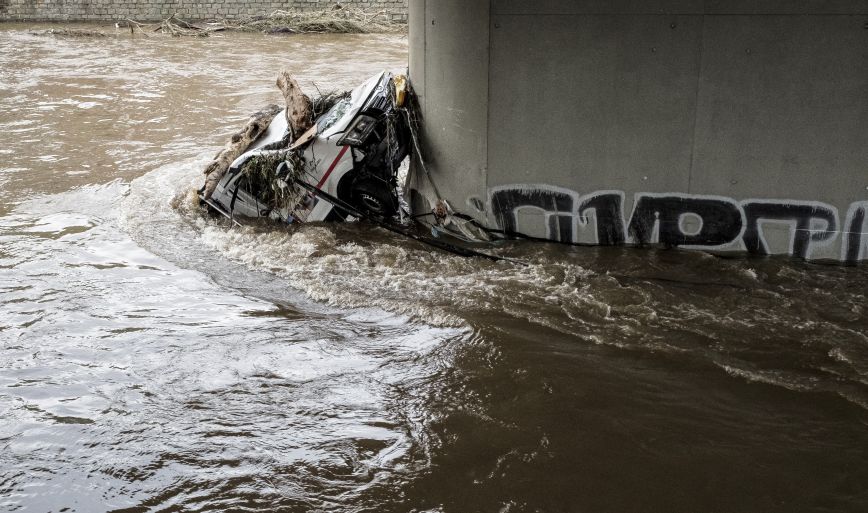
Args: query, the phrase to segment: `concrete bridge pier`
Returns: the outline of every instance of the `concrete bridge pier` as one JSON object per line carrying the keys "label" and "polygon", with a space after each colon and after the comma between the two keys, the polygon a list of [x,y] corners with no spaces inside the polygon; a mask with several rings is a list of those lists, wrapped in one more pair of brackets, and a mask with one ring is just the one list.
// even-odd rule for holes
{"label": "concrete bridge pier", "polygon": [[410,0],[410,72],[424,115],[423,145],[431,179],[414,172],[414,208],[423,211],[439,198],[490,227],[511,229],[556,240],[610,244],[648,244],[761,254],[788,254],[801,258],[853,261],[868,259],[868,0],[793,2],[773,0],[540,0]]}

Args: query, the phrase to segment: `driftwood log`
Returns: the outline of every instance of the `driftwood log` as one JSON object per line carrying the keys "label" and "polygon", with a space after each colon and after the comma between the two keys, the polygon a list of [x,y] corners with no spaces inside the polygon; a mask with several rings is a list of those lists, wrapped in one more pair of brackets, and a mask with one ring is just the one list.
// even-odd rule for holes
{"label": "driftwood log", "polygon": [[227,171],[232,162],[240,156],[261,134],[265,132],[271,122],[281,109],[278,105],[271,105],[253,115],[239,132],[235,133],[226,145],[205,168],[204,172],[206,176],[204,194],[204,199],[209,199],[220,181]]}
{"label": "driftwood log", "polygon": [[286,102],[286,116],[292,137],[294,140],[309,129],[313,124],[312,103],[309,97],[304,94],[297,82],[287,70],[282,70],[279,75],[277,81],[277,86],[282,92]]}
{"label": "driftwood log", "polygon": [[[250,118],[240,131],[233,135],[228,143],[206,167],[204,172],[206,176],[204,192],[204,199],[209,199],[234,160],[244,153],[249,146],[261,135],[265,132],[273,119],[282,109],[276,105],[270,105]],[[290,142],[313,127],[313,114],[312,103],[309,97],[304,94],[297,82],[288,71],[282,70],[278,76],[277,85],[282,92],[286,101],[286,117],[288,122]]]}

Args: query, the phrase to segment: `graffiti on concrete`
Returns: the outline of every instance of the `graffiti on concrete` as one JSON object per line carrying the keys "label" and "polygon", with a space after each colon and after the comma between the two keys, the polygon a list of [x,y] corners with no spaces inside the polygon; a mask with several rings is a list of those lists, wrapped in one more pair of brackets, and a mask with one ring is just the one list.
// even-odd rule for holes
{"label": "graffiti on concrete", "polygon": [[[636,198],[633,213],[630,218],[628,231],[634,242],[639,244],[660,243],[670,247],[687,246],[719,246],[732,242],[743,232],[745,225],[744,217],[735,202],[724,198],[695,196],[690,198],[678,195],[643,194]],[[685,217],[694,220],[697,227],[693,231],[685,227]]]}
{"label": "graffiti on concrete", "polygon": [[848,262],[853,262],[868,259],[868,201],[856,202],[850,206],[846,219],[844,227],[844,234],[845,242],[843,246],[842,259]]}
{"label": "graffiti on concrete", "polygon": [[[508,232],[520,232],[520,213],[530,213],[542,219],[546,238],[567,242],[576,242],[580,232],[593,234],[593,242],[603,245],[638,244],[659,244],[670,247],[718,250],[739,250],[761,255],[784,252],[799,258],[810,259],[820,247],[826,249],[840,239],[840,259],[850,262],[868,259],[868,201],[852,203],[842,225],[838,209],[826,203],[791,200],[748,199],[739,201],[728,197],[682,194],[636,193],[630,215],[624,216],[625,193],[621,191],[598,191],[585,196],[565,188],[536,184],[519,184],[494,187],[489,190],[488,209],[501,229]],[[789,240],[784,250],[773,246],[767,238],[770,231],[788,234]]]}
{"label": "graffiti on concrete", "polygon": [[[742,239],[748,252],[756,254],[770,255],[769,247],[762,232],[761,222],[787,224],[791,235],[789,246],[789,253],[800,258],[809,258],[812,243],[822,243],[833,239],[836,235],[838,223],[838,212],[836,208],[827,204],[790,201],[780,202],[766,200],[742,201],[743,210],[747,220],[747,227]],[[817,220],[822,226],[817,228]]]}

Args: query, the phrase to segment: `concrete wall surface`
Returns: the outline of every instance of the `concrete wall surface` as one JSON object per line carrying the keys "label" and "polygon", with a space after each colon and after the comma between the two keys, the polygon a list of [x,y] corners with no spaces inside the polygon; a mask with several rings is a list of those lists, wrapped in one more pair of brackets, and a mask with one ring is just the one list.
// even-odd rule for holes
{"label": "concrete wall surface", "polygon": [[487,225],[565,241],[608,244],[657,243],[673,246],[854,261],[868,259],[868,0],[490,0],[467,3],[447,0],[411,0],[411,76],[421,99],[425,121],[423,138],[435,191],[421,178],[416,190],[431,203],[439,197]]}
{"label": "concrete wall surface", "polygon": [[230,19],[245,16],[265,15],[277,10],[290,10],[310,11],[331,8],[337,4],[373,10],[387,10],[393,20],[405,22],[407,18],[407,0],[288,0],[282,1],[260,0],[239,1],[235,0],[206,0],[200,1],[178,0],[0,0],[0,21],[114,21],[129,18],[139,21],[156,21],[164,19],[176,13],[184,19],[193,20]]}

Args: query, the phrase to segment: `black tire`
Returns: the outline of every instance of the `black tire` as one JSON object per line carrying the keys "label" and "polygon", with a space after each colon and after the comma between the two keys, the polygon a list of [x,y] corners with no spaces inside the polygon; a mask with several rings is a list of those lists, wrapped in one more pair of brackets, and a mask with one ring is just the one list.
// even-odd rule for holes
{"label": "black tire", "polygon": [[367,178],[359,180],[354,183],[351,195],[352,205],[362,212],[371,215],[386,218],[392,217],[397,213],[398,205],[397,199],[393,193],[391,187],[384,182],[376,179]]}

